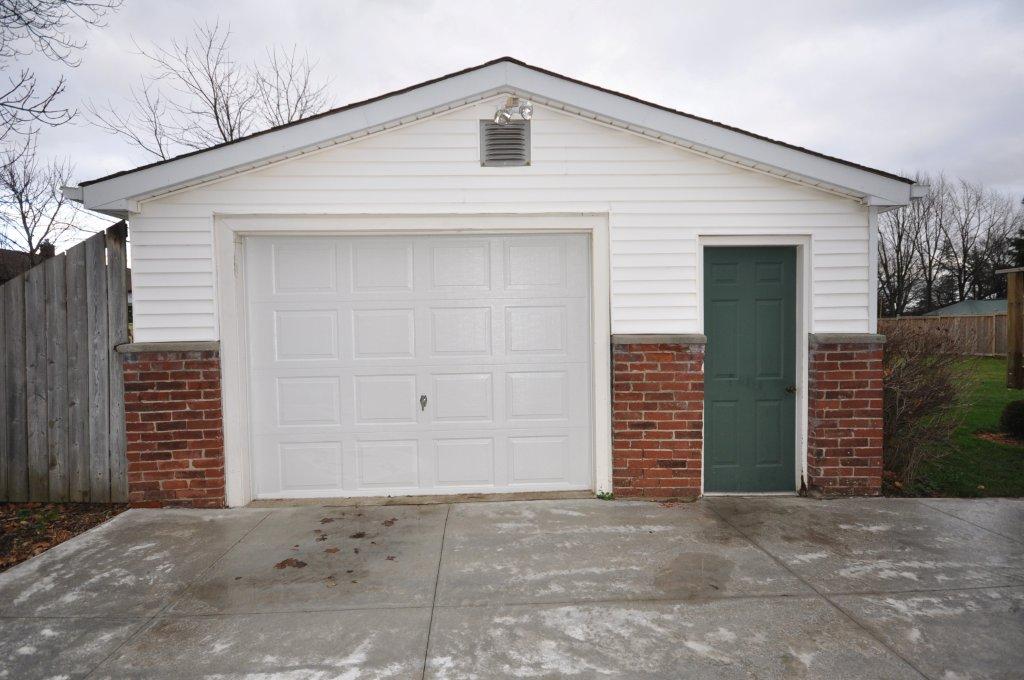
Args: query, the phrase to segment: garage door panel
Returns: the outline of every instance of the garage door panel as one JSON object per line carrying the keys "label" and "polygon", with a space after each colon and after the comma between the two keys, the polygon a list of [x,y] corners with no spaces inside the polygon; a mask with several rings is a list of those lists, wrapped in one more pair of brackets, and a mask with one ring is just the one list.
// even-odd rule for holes
{"label": "garage door panel", "polygon": [[355,406],[355,425],[381,424],[416,424],[418,420],[416,404],[417,400],[417,379],[415,375],[362,375],[353,377],[353,402]]}
{"label": "garage door panel", "polygon": [[317,377],[307,376],[291,376],[276,378],[276,423],[279,428],[341,426],[341,378],[336,376]]}
{"label": "garage door panel", "polygon": [[336,239],[329,239],[304,237],[300,239],[285,239],[280,241],[263,239],[247,248],[246,269],[258,273],[254,276],[247,276],[247,291],[250,301],[281,300],[294,299],[307,301],[311,299],[334,299],[348,288],[346,244]]}
{"label": "garage door panel", "polygon": [[418,488],[420,484],[420,473],[419,442],[416,439],[373,441],[356,442],[356,451],[358,488],[389,489]]}
{"label": "garage door panel", "polygon": [[468,486],[495,486],[495,442],[494,438],[457,437],[434,439],[435,469],[434,479],[437,487]]}
{"label": "garage door panel", "polygon": [[[481,492],[510,490],[585,489],[591,486],[589,243],[583,236],[518,235],[471,237],[429,236],[401,237],[253,238],[248,241],[245,268],[249,306],[252,443],[256,496],[283,497]],[[294,272],[315,256],[320,259],[313,272]]]}
{"label": "garage door panel", "polygon": [[429,308],[430,339],[429,356],[474,356],[489,355],[493,354],[492,310],[491,306],[447,306]]}
{"label": "garage door panel", "polygon": [[309,244],[295,243],[293,244],[276,244],[272,247],[271,292],[275,295],[292,295],[301,294],[305,296],[338,293],[339,271],[339,259],[338,248],[333,244]]}
{"label": "garage door panel", "polygon": [[301,361],[337,359],[340,355],[338,340],[338,312],[334,309],[312,309],[310,310],[279,310],[274,313],[273,333],[275,348],[275,357],[277,361]]}
{"label": "garage door panel", "polygon": [[488,372],[469,373],[436,373],[431,376],[432,388],[430,392],[433,396],[430,413],[434,422],[494,422],[494,383],[493,374]]}
{"label": "garage door panel", "polygon": [[385,292],[392,294],[412,291],[414,279],[413,266],[413,248],[411,243],[397,243],[393,240],[374,240],[355,241],[351,247],[352,269],[352,293]]}
{"label": "garage door panel", "polygon": [[339,487],[342,482],[342,446],[340,441],[326,442],[294,442],[284,443],[279,446],[280,487],[284,491],[327,491]]}
{"label": "garage door panel", "polygon": [[382,359],[407,358],[416,356],[415,341],[415,314],[412,308],[381,309],[377,308],[352,310],[351,317],[353,359]]}
{"label": "garage door panel", "polygon": [[459,294],[473,296],[490,291],[492,286],[491,245],[488,239],[464,239],[441,238],[424,240],[421,244],[425,265],[424,270],[427,274],[425,284],[420,290],[426,292],[434,293]]}

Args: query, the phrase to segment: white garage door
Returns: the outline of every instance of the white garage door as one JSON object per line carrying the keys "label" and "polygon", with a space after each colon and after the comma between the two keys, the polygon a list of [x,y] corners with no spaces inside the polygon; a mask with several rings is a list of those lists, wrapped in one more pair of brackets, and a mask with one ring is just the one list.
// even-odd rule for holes
{"label": "white garage door", "polygon": [[591,489],[590,264],[588,237],[579,235],[322,237],[248,237],[244,272],[247,283],[251,380],[252,447],[257,498]]}

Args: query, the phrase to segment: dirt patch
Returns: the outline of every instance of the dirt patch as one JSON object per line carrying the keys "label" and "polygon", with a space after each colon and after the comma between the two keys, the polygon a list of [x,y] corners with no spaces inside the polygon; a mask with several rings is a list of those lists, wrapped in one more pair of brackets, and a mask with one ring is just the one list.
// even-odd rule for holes
{"label": "dirt patch", "polygon": [[391,519],[385,520],[382,524],[386,527],[390,527],[392,526],[398,521],[397,518],[392,517]]}
{"label": "dirt patch", "polygon": [[355,539],[361,539],[366,537],[366,532],[359,531],[351,535],[350,534],[350,538]]}
{"label": "dirt patch", "polygon": [[988,432],[983,432],[975,434],[977,438],[989,441],[1008,446],[1024,448],[1024,440],[1016,438],[1006,433]]}
{"label": "dirt patch", "polygon": [[117,504],[50,503],[0,503],[0,572],[5,570],[101,523],[127,509],[127,505]]}

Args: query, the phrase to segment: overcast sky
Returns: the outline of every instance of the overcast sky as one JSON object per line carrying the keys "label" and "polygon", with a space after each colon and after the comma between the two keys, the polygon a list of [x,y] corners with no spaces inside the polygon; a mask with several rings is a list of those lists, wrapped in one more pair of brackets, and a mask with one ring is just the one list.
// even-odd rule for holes
{"label": "overcast sky", "polygon": [[[64,103],[79,107],[86,99],[118,101],[147,66],[133,51],[132,42],[165,44],[171,37],[188,35],[194,22],[219,20],[231,24],[236,59],[253,59],[269,44],[298,45],[319,61],[319,73],[331,79],[334,103],[340,105],[380,94],[505,55],[579,79],[859,163],[901,173],[944,171],[1024,196],[1024,1],[910,2],[899,0],[840,2],[738,2],[533,0],[422,0],[248,1],[127,0],[105,27],[79,33],[90,41],[79,68],[65,70],[69,83]],[[74,125],[42,133],[42,152],[69,157],[76,166],[76,180],[85,180],[147,162],[152,158],[80,120]],[[62,72],[55,64],[32,60],[44,81]]]}

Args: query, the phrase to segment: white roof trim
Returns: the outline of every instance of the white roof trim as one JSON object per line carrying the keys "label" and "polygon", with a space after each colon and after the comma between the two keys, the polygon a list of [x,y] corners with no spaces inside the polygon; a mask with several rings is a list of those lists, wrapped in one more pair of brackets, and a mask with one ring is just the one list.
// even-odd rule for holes
{"label": "white roof trim", "polygon": [[374,100],[231,143],[97,181],[80,187],[80,199],[86,208],[120,216],[136,211],[139,201],[182,188],[387,129],[498,94],[513,92],[542,104],[670,142],[718,158],[822,188],[863,198],[868,205],[887,206],[906,205],[915,194],[912,184],[866,169],[665,109],[508,60],[501,60]]}

